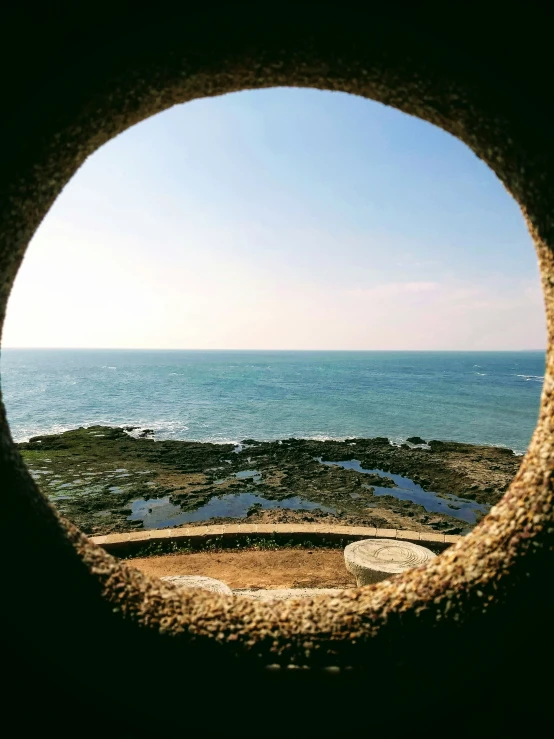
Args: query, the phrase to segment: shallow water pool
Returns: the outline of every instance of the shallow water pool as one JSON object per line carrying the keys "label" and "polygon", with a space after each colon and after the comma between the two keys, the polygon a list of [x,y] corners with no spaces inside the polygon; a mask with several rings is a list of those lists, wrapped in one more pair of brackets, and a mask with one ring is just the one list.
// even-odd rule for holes
{"label": "shallow water pool", "polygon": [[434,492],[426,491],[419,485],[409,478],[377,469],[366,469],[362,467],[360,460],[327,461],[317,458],[320,463],[330,466],[339,466],[345,469],[351,469],[364,474],[374,474],[392,479],[396,483],[396,488],[390,488],[378,486],[372,486],[375,496],[389,495],[402,500],[406,500],[421,505],[429,512],[446,514],[472,524],[476,521],[477,512],[487,513],[491,507],[449,494],[439,495]]}
{"label": "shallow water pool", "polygon": [[127,520],[133,521],[142,520],[145,529],[155,529],[181,525],[185,523],[201,521],[219,517],[244,518],[251,507],[258,504],[262,509],[272,509],[281,508],[293,510],[312,510],[316,509],[330,513],[335,513],[335,509],[296,496],[280,500],[270,500],[254,493],[245,492],[236,494],[228,494],[212,498],[205,504],[193,511],[183,511],[179,506],[172,503],[168,497],[147,500],[139,499],[132,502],[131,506],[132,512]]}

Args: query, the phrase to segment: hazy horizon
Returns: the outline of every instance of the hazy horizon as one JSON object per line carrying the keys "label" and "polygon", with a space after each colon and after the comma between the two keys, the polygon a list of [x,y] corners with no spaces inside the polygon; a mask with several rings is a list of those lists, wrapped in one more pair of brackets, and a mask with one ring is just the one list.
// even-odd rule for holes
{"label": "hazy horizon", "polygon": [[237,93],[194,101],[154,116],[113,139],[90,157],[64,189],[32,239],[9,301],[3,336],[5,348],[285,351],[545,351],[546,327],[537,260],[521,212],[490,169],[457,139],[427,123],[377,103],[342,93],[279,88]]}
{"label": "hazy horizon", "polygon": [[245,348],[205,348],[183,347],[176,348],[162,347],[81,347],[77,346],[69,347],[54,346],[50,347],[30,346],[2,346],[0,350],[57,351],[131,351],[172,352],[250,352],[299,353],[303,352],[310,353],[322,352],[363,353],[379,352],[398,353],[482,353],[546,353],[546,349],[539,348],[519,349],[401,349],[332,349],[326,348],[304,349],[294,349],[284,348],[280,349],[260,348],[253,349]]}

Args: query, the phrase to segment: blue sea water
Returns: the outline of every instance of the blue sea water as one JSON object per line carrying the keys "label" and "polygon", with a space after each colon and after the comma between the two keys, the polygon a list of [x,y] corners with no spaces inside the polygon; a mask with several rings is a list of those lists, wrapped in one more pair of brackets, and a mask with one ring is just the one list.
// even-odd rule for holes
{"label": "blue sea water", "polygon": [[3,349],[0,362],[2,390],[13,437],[19,442],[32,436],[95,424],[134,425],[154,429],[157,439],[182,439],[232,443],[247,438],[266,440],[296,437],[316,439],[385,436],[396,442],[413,435],[434,439],[501,445],[522,453],[527,447],[537,419],[545,365],[545,352],[489,352],[203,351]]}

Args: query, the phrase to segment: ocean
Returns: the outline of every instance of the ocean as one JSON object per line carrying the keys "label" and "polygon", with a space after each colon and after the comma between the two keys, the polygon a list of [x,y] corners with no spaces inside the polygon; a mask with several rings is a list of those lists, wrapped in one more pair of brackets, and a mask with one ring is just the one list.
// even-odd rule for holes
{"label": "ocean", "polygon": [[94,424],[138,426],[153,429],[157,439],[180,439],[219,442],[237,442],[244,439],[271,440],[294,437],[317,439],[384,436],[398,443],[410,436],[506,446],[521,454],[527,447],[537,419],[545,367],[545,352],[268,351],[200,351],[3,349],[0,360],[2,391],[14,440],[23,441],[30,437]]}

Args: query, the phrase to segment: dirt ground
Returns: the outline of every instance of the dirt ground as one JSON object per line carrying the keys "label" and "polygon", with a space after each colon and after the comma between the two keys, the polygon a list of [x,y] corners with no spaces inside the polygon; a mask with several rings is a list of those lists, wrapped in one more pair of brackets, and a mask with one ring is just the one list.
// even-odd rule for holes
{"label": "dirt ground", "polygon": [[212,577],[223,581],[233,589],[321,587],[355,587],[355,579],[345,570],[343,549],[279,549],[277,550],[242,550],[238,552],[198,552],[166,555],[132,559],[127,564],[140,570],[149,575],[159,577],[173,575],[198,575]]}

